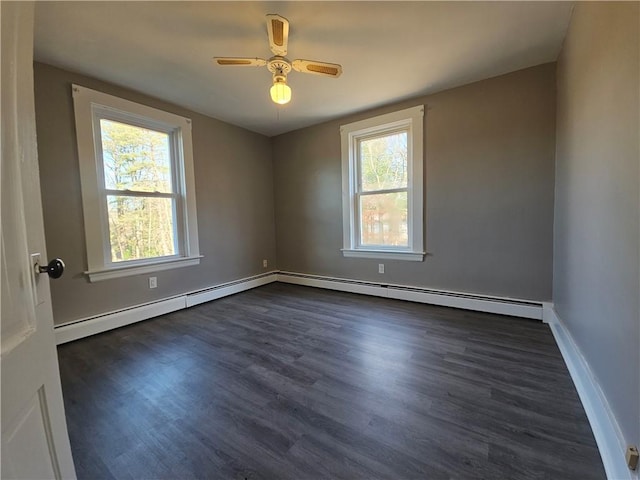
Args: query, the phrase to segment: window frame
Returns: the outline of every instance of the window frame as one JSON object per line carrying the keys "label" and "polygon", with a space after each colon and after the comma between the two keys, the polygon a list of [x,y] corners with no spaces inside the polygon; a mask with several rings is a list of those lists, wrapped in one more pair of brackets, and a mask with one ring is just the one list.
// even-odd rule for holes
{"label": "window frame", "polygon": [[[88,268],[85,272],[91,282],[195,265],[199,264],[201,256],[199,252],[191,130],[191,120],[174,114],[74,84],[72,90],[75,116]],[[171,169],[172,193],[146,192],[106,189],[102,150],[101,119],[113,121],[168,134],[171,153]],[[173,198],[175,255],[116,262],[112,262],[109,232],[107,196],[113,194],[134,197],[157,198]]]}
{"label": "window frame", "polygon": [[[424,203],[424,152],[423,147],[424,125],[424,104],[409,108],[381,115],[341,126],[342,186],[343,226],[343,256],[348,257],[404,260],[413,261],[423,261],[425,253],[424,248],[424,225],[423,221]],[[361,181],[360,169],[359,146],[362,140],[393,134],[401,131],[407,133],[407,219],[408,243],[407,247],[361,245],[361,228],[359,215],[361,191],[360,185]],[[386,189],[374,192],[386,192]]]}

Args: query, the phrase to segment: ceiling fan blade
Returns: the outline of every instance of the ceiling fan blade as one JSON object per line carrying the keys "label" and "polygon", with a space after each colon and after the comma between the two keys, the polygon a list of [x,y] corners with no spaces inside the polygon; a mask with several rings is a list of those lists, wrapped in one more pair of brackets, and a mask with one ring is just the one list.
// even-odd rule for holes
{"label": "ceiling fan blade", "polygon": [[293,61],[292,64],[293,69],[299,72],[305,73],[309,73],[326,76],[337,78],[341,75],[342,71],[341,65],[337,64],[322,62],[307,60],[302,60],[298,59]]}
{"label": "ceiling fan blade", "polygon": [[286,56],[287,52],[288,37],[289,31],[289,21],[285,18],[276,14],[266,14],[267,22],[267,26],[270,48],[274,55],[279,56]]}
{"label": "ceiling fan blade", "polygon": [[257,67],[266,65],[266,60],[259,58],[253,58],[231,57],[214,57],[214,61],[219,65],[226,66],[255,66]]}

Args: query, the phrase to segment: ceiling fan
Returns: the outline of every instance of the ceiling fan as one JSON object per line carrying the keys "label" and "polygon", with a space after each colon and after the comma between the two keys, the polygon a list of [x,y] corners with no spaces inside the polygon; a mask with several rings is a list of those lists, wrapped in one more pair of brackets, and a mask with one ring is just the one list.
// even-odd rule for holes
{"label": "ceiling fan", "polygon": [[225,57],[214,57],[215,62],[222,66],[253,66],[258,67],[266,65],[268,69],[273,75],[273,84],[270,90],[271,99],[278,104],[287,104],[291,99],[291,89],[286,82],[287,75],[293,70],[304,73],[308,73],[337,78],[342,74],[342,65],[301,59],[291,61],[286,59],[289,29],[289,20],[277,14],[266,14],[269,43],[274,56],[267,60],[259,58]]}

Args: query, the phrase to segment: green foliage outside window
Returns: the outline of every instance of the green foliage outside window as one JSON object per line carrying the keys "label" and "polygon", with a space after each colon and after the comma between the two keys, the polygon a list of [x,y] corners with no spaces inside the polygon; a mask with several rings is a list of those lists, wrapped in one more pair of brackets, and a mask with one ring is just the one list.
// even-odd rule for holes
{"label": "green foliage outside window", "polygon": [[[171,171],[170,136],[166,133],[103,119],[100,122],[102,141],[104,175],[107,192],[107,205],[112,262],[116,262],[174,255],[176,253],[174,227],[174,217],[175,201],[173,194]],[[152,191],[153,195],[144,195]]]}

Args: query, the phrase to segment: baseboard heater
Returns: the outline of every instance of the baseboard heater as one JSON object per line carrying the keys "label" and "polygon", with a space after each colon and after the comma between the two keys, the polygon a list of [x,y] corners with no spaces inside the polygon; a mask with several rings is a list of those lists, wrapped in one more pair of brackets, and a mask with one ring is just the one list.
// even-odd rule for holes
{"label": "baseboard heater", "polygon": [[542,320],[542,302],[538,302],[520,299],[493,296],[409,286],[357,280],[281,271],[277,274],[279,282],[296,284],[363,294],[456,308]]}
{"label": "baseboard heater", "polygon": [[431,289],[418,287],[322,276],[292,272],[281,272],[274,271],[213,286],[184,294],[101,314],[55,326],[56,343],[61,344],[164,314],[190,307],[277,281],[281,282],[409,301],[540,320],[542,319],[542,303],[516,299]]}
{"label": "baseboard heater", "polygon": [[237,293],[276,281],[276,272],[269,272],[251,277],[229,282],[186,294],[186,307],[188,308],[203,303]]}
{"label": "baseboard heater", "polygon": [[56,344],[61,344],[162,315],[210,301],[247,290],[276,281],[277,272],[273,271],[246,278],[236,280],[170,297],[165,298],[100,314],[86,318],[79,319],[54,326]]}

